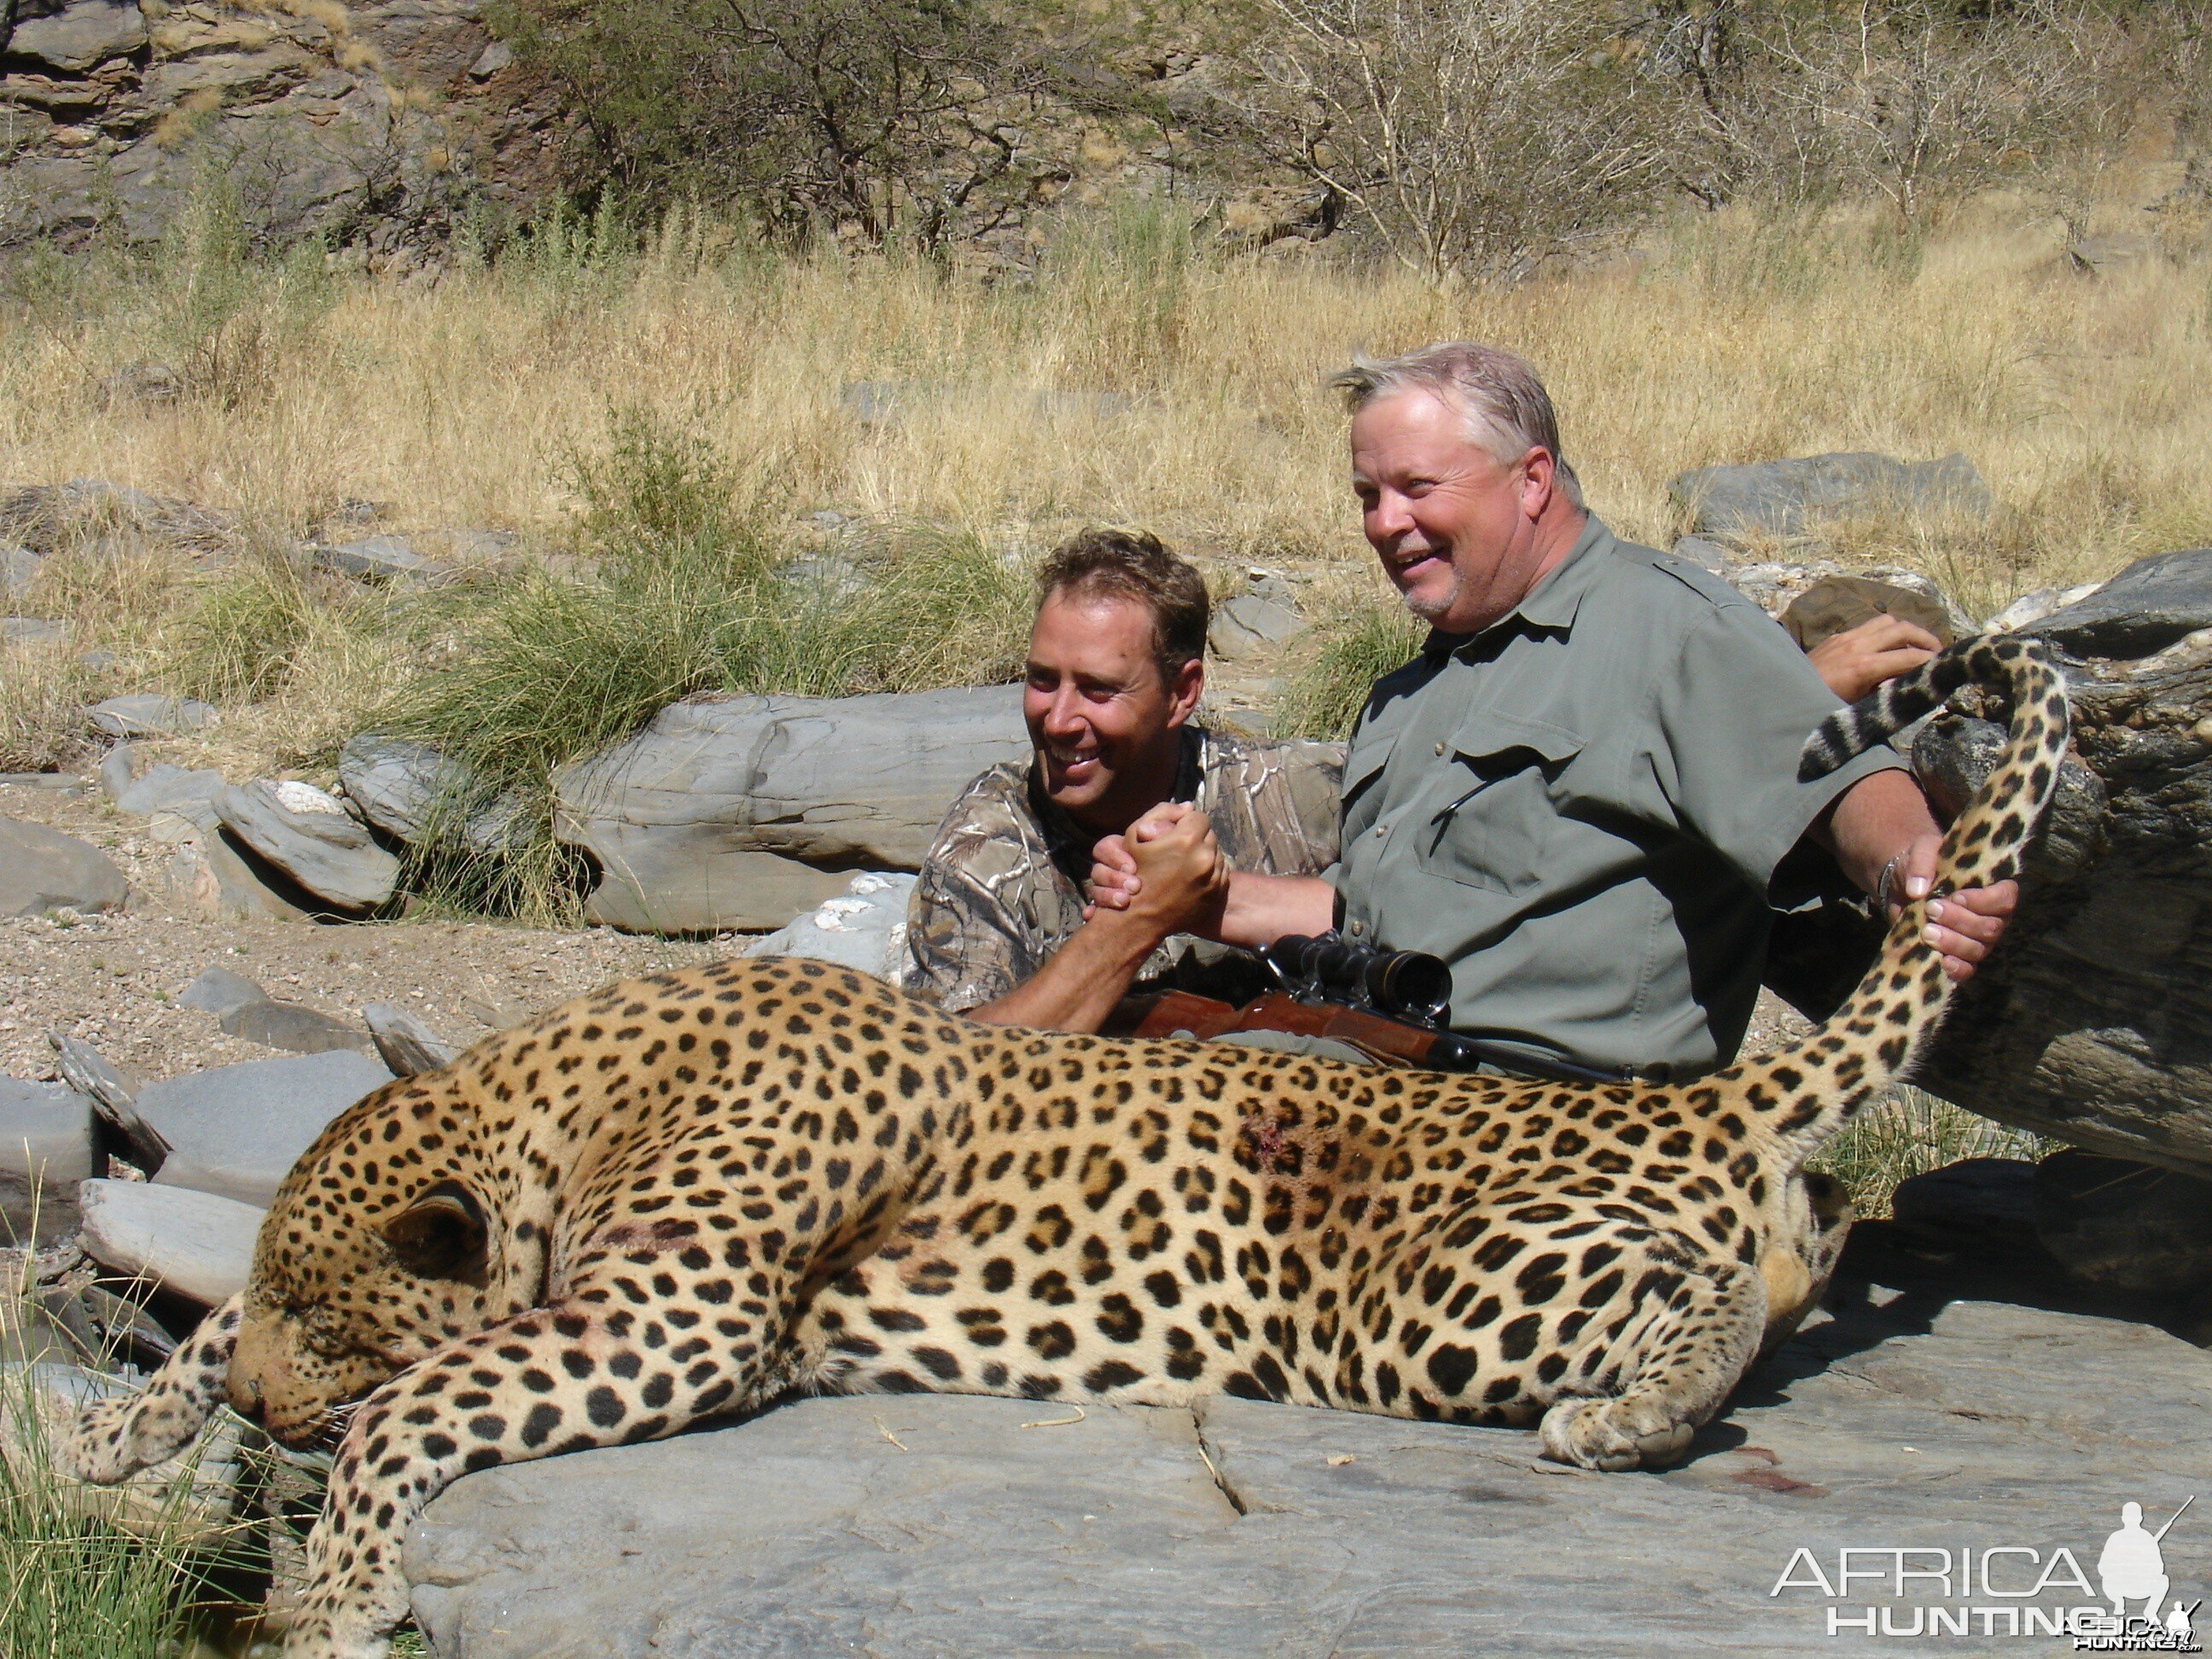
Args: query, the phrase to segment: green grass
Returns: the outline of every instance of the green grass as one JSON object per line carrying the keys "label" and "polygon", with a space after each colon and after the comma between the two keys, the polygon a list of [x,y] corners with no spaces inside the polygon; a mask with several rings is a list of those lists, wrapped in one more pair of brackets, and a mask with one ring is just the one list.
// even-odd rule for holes
{"label": "green grass", "polygon": [[1425,626],[1397,605],[1359,604],[1317,623],[1314,654],[1285,690],[1273,726],[1281,735],[1328,739],[1346,738],[1364,705],[1374,680],[1405,664],[1417,653],[1428,631]]}
{"label": "green grass", "polygon": [[[975,534],[920,526],[878,526],[843,539],[830,551],[794,557],[712,448],[688,431],[633,412],[617,415],[609,451],[575,462],[574,479],[584,506],[575,575],[533,566],[470,592],[441,591],[439,620],[453,635],[452,664],[417,676],[373,716],[371,729],[425,741],[473,770],[478,794],[442,804],[441,832],[416,851],[417,873],[429,898],[458,907],[557,920],[572,890],[570,860],[551,841],[551,777],[556,769],[631,734],[668,703],[699,692],[784,692],[830,697],[1009,680],[1018,672],[1030,607],[1028,573]],[[521,805],[521,832],[497,850],[465,845],[459,832],[474,807],[504,793]]]}
{"label": "green grass", "polygon": [[1888,1216],[1895,1188],[1908,1178],[1965,1159],[1980,1158],[2039,1158],[2053,1148],[2039,1136],[1988,1121],[1922,1091],[1907,1086],[1899,1088],[1895,1099],[1869,1108],[1809,1162],[1809,1167],[1833,1175],[1847,1185],[1858,1215],[1868,1219]]}

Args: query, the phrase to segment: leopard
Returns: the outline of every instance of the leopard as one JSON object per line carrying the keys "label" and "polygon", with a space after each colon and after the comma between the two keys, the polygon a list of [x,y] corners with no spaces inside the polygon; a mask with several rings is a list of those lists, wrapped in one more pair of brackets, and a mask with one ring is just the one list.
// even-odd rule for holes
{"label": "leopard", "polygon": [[1954,985],[1923,932],[1933,898],[2015,874],[2069,741],[2065,680],[2038,641],[1996,635],[1962,642],[1826,721],[1806,742],[1800,775],[1821,777],[1973,682],[2011,703],[2007,750],[1942,841],[1933,892],[1904,902],[1858,988],[1830,1020],[1777,1049],[1683,1083],[1577,1083],[1363,1066],[1290,1051],[993,1027],[963,1020],[858,972],[809,959],[735,958],[605,988],[483,1041],[441,1069],[389,1082],[334,1119],[284,1179],[259,1229],[246,1291],[209,1317],[136,1397],[91,1407],[61,1449],[65,1469],[104,1482],[175,1454],[225,1405],[283,1444],[335,1448],[284,1651],[298,1659],[374,1659],[408,1608],[402,1537],[434,1495],[471,1471],[664,1437],[805,1394],[943,1391],[1165,1407],[1216,1394],[1450,1423],[1534,1427],[1542,1456],[1597,1471],[1662,1467],[1681,1458],[1772,1339],[1803,1313],[1834,1261],[1849,1215],[1804,1166],[1860,1109],[1910,1073],[1950,1003]]}

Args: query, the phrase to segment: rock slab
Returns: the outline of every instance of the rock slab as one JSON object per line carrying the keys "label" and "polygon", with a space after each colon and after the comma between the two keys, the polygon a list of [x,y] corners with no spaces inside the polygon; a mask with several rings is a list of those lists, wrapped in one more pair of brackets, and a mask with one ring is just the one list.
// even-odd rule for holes
{"label": "rock slab", "polygon": [[2139,559],[2087,595],[2021,626],[2078,656],[2130,659],[2145,658],[2198,630],[2212,627],[2212,547],[2179,550]]}
{"label": "rock slab", "polygon": [[94,1174],[95,1163],[92,1102],[64,1085],[0,1078],[0,1227],[5,1227],[0,1245],[33,1240],[41,1245],[72,1230],[76,1223],[78,1185]]}
{"label": "rock slab", "polygon": [[214,706],[198,700],[148,692],[123,695],[91,706],[88,713],[92,726],[105,734],[121,738],[178,735],[200,730],[216,720]]}
{"label": "rock slab", "polygon": [[266,1206],[291,1166],[330,1121],[374,1089],[392,1079],[382,1063],[362,1053],[342,1050],[252,1062],[185,1074],[147,1085],[136,1097],[137,1112],[172,1148],[155,1178],[160,1183],[227,1197],[246,1204]]}
{"label": "rock slab", "polygon": [[303,782],[258,780],[241,787],[226,787],[216,798],[216,809],[224,826],[255,853],[266,859],[316,896],[343,910],[358,914],[374,910],[392,898],[401,867],[397,858],[377,845],[368,829],[347,813],[335,798]]}
{"label": "rock slab", "polygon": [[245,1287],[264,1209],[228,1198],[165,1185],[106,1180],[86,1181],[79,1190],[83,1249],[95,1261],[118,1273],[144,1277],[186,1298],[212,1308]]}
{"label": "rock slab", "polygon": [[[1090,1407],[944,1395],[806,1401],[720,1431],[490,1471],[464,1479],[433,1504],[410,1535],[404,1560],[416,1615],[441,1651],[490,1659],[852,1653],[1024,1652],[1220,1656],[1895,1653],[1897,1644],[1828,1631],[1830,1609],[1856,1619],[1874,1596],[1775,1589],[1802,1547],[1835,1575],[1839,1548],[2069,1548],[2088,1569],[2129,1500],[2160,1521],[2212,1481],[2203,1426],[2212,1378],[2203,1352],[2154,1328],[1997,1303],[1955,1303],[1863,1286],[1838,1316],[1811,1325],[1753,1377],[1680,1470],[1606,1476],[1537,1462],[1535,1437],[1215,1398],[1189,1408]],[[2212,1583],[2212,1530],[2168,1539],[2167,1570],[2187,1600]],[[2090,1598],[2057,1591],[2034,1604],[2057,1609]],[[1887,1605],[1901,1626],[1925,1597]]]}
{"label": "rock slab", "polygon": [[639,736],[556,775],[556,836],[589,853],[605,874],[586,908],[591,919],[635,931],[709,932],[734,927],[775,927],[842,891],[852,868],[916,870],[953,796],[981,769],[1030,754],[1017,687],[988,687],[836,699],[751,696],[687,700],[664,709]]}
{"label": "rock slab", "polygon": [[120,908],[127,898],[127,883],[121,871],[101,851],[87,842],[40,825],[0,817],[0,916],[21,916],[67,908],[81,911],[105,911]]}
{"label": "rock slab", "polygon": [[1676,476],[1669,488],[1674,499],[1690,514],[1689,533],[1739,545],[1747,538],[1797,537],[1827,519],[1899,513],[1948,514],[1985,520],[1994,509],[1994,499],[1977,468],[1961,453],[1912,464],[1874,453],[1854,452],[1692,470]]}

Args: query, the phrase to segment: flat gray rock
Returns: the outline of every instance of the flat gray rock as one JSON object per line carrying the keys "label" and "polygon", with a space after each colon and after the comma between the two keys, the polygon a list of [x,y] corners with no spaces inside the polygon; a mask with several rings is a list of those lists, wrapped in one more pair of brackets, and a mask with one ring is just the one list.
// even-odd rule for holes
{"label": "flat gray rock", "polygon": [[210,831],[219,820],[213,802],[226,784],[221,771],[215,769],[186,769],[163,762],[138,775],[112,797],[118,810],[143,817],[167,811],[185,818]]}
{"label": "flat gray rock", "polygon": [[789,956],[835,963],[886,979],[904,959],[908,907],[917,877],[899,872],[864,872],[852,877],[843,895],[827,900],[786,926],[749,944],[742,953],[748,957]]}
{"label": "flat gray rock", "polygon": [[1970,460],[1958,453],[1928,462],[1908,463],[1873,453],[1838,453],[1810,457],[1698,469],[1678,475],[1669,486],[1672,497],[1690,514],[1689,533],[1735,544],[1749,538],[1802,536],[1822,520],[1888,514],[1955,514],[1982,520],[1994,511],[1995,502],[1985,482]]}
{"label": "flat gray rock", "polygon": [[81,840],[40,825],[0,817],[0,916],[20,916],[67,908],[83,912],[112,910],[121,907],[127,897],[127,883],[121,871],[100,850]]}
{"label": "flat gray rock", "polygon": [[837,699],[749,696],[690,700],[665,708],[639,736],[556,775],[555,834],[591,854],[605,874],[587,912],[596,920],[635,931],[710,932],[732,927],[773,927],[842,892],[852,867],[916,870],[951,799],[977,772],[996,763],[1028,757],[1018,687],[987,687]]}
{"label": "flat gray rock", "polygon": [[[2063,1547],[2088,1571],[2128,1500],[2156,1524],[2212,1483],[2212,1367],[2203,1352],[2154,1328],[2001,1304],[1865,1297],[1788,1344],[1675,1472],[1603,1476],[1539,1462],[1533,1433],[1428,1425],[1221,1399],[1189,1409],[1090,1407],[927,1395],[805,1401],[725,1431],[486,1472],[458,1481],[411,1531],[404,1560],[416,1614],[441,1650],[483,1659],[793,1654],[1057,1653],[1224,1656],[1895,1653],[1897,1644],[1827,1627],[1881,1605],[1899,1628],[1931,1606],[2065,1608],[2093,1599],[2062,1589],[2021,1599],[1942,1595],[1925,1582],[1824,1595],[1806,1563],[1834,1584],[1839,1549],[2033,1549],[2024,1581],[1993,1571],[1999,1589],[2025,1589]],[[2212,1527],[2184,1524],[2166,1544],[2177,1594],[2193,1600],[2212,1578]]]}
{"label": "flat gray rock", "polygon": [[2086,596],[2021,626],[2076,655],[2128,659],[2147,657],[2191,633],[2212,626],[2212,547],[2175,551],[2140,559]]}
{"label": "flat gray rock", "polygon": [[[219,832],[193,835],[172,861],[166,878],[173,895],[185,910],[214,919],[303,920],[321,903],[273,866],[257,863]],[[164,823],[190,822],[157,818],[149,827],[159,830]]]}
{"label": "flat gray rock", "polygon": [[356,1051],[337,1051],[262,1060],[180,1075],[145,1086],[135,1098],[138,1115],[168,1142],[171,1151],[155,1178],[161,1185],[186,1188],[265,1206],[294,1163],[330,1121],[373,1090],[393,1079],[382,1062]]}
{"label": "flat gray rock", "polygon": [[391,899],[399,874],[399,860],[375,843],[368,830],[346,812],[337,799],[308,784],[257,780],[242,787],[226,787],[216,798],[216,809],[225,826],[253,852],[269,860],[309,892],[339,909],[357,913],[372,911]]}
{"label": "flat gray rock", "polygon": [[106,735],[123,738],[184,734],[202,729],[214,720],[216,712],[212,705],[198,700],[143,691],[111,698],[92,706],[88,712],[92,726]]}
{"label": "flat gray rock", "polygon": [[336,545],[314,545],[307,550],[314,564],[357,580],[380,582],[421,580],[441,573],[441,567],[413,550],[405,541],[392,537],[374,537]]}
{"label": "flat gray rock", "polygon": [[269,1000],[266,990],[255,981],[218,964],[210,964],[178,994],[177,1002],[183,1006],[222,1015],[248,1005]]}
{"label": "flat gray rock", "polygon": [[118,1273],[143,1276],[203,1306],[216,1306],[245,1287],[263,1212],[261,1207],[221,1196],[166,1185],[106,1180],[85,1181],[79,1190],[83,1249],[95,1261]]}
{"label": "flat gray rock", "polygon": [[266,1046],[307,1055],[345,1049],[367,1051],[372,1045],[368,1029],[301,1005],[261,998],[224,1011],[218,1024],[224,1033]]}
{"label": "flat gray rock", "polygon": [[1279,656],[1282,646],[1305,629],[1307,622],[1295,609],[1276,599],[1249,592],[1231,599],[1217,609],[1208,631],[1207,644],[1213,655],[1224,661],[1251,661]]}
{"label": "flat gray rock", "polygon": [[34,1214],[36,1241],[42,1244],[72,1230],[76,1223],[78,1185],[95,1172],[93,1103],[64,1085],[0,1078],[0,1223],[4,1223],[3,1244],[33,1238]]}
{"label": "flat gray rock", "polygon": [[65,647],[73,636],[73,626],[66,621],[13,616],[0,617],[0,645],[33,648]]}

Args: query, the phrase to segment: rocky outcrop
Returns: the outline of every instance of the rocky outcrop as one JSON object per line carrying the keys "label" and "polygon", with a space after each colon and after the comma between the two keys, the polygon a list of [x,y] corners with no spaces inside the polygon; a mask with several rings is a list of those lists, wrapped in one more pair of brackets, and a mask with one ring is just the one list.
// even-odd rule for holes
{"label": "rocky outcrop", "polygon": [[0,170],[0,244],[53,235],[66,244],[105,226],[135,241],[158,237],[204,179],[220,174],[234,187],[252,231],[278,240],[316,233],[388,259],[422,236],[443,234],[465,198],[478,190],[527,212],[550,185],[550,106],[520,70],[492,53],[479,0],[384,0],[351,6],[299,1],[252,8],[209,0],[17,0],[0,17],[0,106],[12,143]]}
{"label": "rocky outcrop", "polygon": [[1954,516],[1982,521],[1994,512],[1995,501],[1979,471],[1965,455],[1911,464],[1873,453],[1837,453],[1809,457],[1697,469],[1677,476],[1669,488],[1674,501],[1687,518],[1687,532],[1735,545],[1812,534],[1826,521],[1882,515]]}
{"label": "rocky outcrop", "polygon": [[836,699],[752,696],[696,698],[665,708],[641,733],[592,759],[556,773],[556,836],[590,854],[605,875],[586,908],[591,919],[627,929],[684,933],[775,927],[842,892],[853,869],[916,870],[951,799],[979,770],[1030,754],[1018,688],[1000,686]]}

